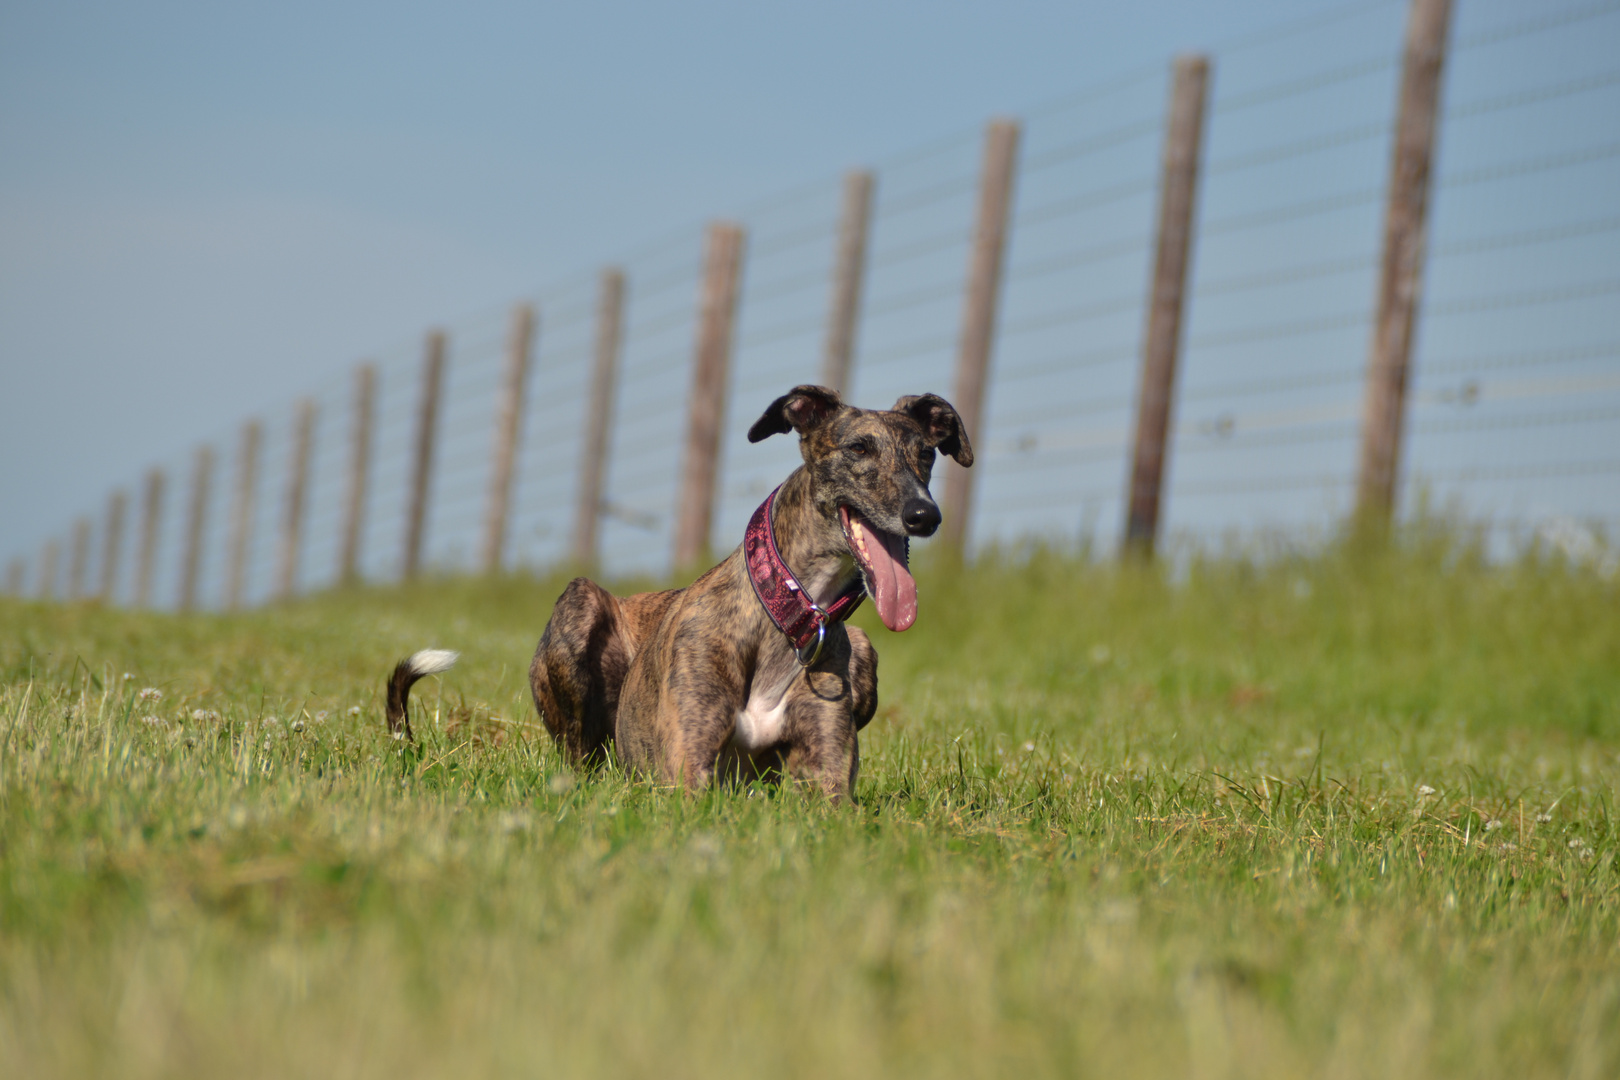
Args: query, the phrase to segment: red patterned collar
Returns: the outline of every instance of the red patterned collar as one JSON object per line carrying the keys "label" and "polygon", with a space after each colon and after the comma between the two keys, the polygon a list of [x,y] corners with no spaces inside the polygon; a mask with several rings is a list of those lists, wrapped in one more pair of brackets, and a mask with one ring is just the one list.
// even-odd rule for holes
{"label": "red patterned collar", "polygon": [[743,543],[744,556],[753,589],[774,624],[790,641],[801,664],[808,667],[819,659],[827,624],[846,620],[867,594],[860,573],[825,609],[817,605],[782,559],[774,538],[772,513],[779,485],[755,511],[747,527]]}

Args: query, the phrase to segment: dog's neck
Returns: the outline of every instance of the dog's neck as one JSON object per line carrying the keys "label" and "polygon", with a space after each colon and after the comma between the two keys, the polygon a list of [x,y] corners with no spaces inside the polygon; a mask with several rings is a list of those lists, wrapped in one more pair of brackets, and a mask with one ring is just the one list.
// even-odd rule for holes
{"label": "dog's neck", "polygon": [[824,606],[832,602],[853,579],[857,571],[834,504],[818,505],[814,478],[809,469],[801,466],[783,484],[777,494],[772,519],[773,530],[781,558],[817,604]]}

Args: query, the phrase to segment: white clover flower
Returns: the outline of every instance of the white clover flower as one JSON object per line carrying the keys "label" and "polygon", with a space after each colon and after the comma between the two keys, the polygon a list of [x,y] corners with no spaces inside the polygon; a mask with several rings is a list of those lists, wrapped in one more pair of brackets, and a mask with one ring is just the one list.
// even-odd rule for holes
{"label": "white clover flower", "polygon": [[1421,797],[1426,797],[1434,795],[1437,791],[1432,787],[1424,784],[1417,787],[1417,794]]}
{"label": "white clover flower", "polygon": [[324,711],[319,711],[315,714],[314,718],[316,722],[324,722],[328,717],[328,712],[323,710]]}
{"label": "white clover flower", "polygon": [[1486,822],[1484,828],[1486,832],[1493,832],[1503,827],[1503,821],[1496,819],[1491,819]]}
{"label": "white clover flower", "polygon": [[1033,752],[1035,748],[1035,745],[1033,741],[1026,741],[1023,745],[1023,749],[1025,753]]}
{"label": "white clover flower", "polygon": [[301,719],[296,719],[291,725],[291,730],[296,733],[301,732],[305,729],[305,722]]}
{"label": "white clover flower", "polygon": [[142,718],[142,723],[149,727],[156,729],[167,729],[168,724],[159,717],[149,715]]}
{"label": "white clover flower", "polygon": [[137,701],[142,702],[156,702],[161,700],[163,696],[162,691],[155,687],[146,687],[139,691],[137,697]]}
{"label": "white clover flower", "polygon": [[268,727],[275,727],[279,725],[279,720],[274,716],[268,716],[263,719],[262,723]]}
{"label": "white clover flower", "polygon": [[363,709],[357,705],[356,706],[352,706],[347,710],[347,714],[352,717],[359,716]]}
{"label": "white clover flower", "polygon": [[1553,815],[1549,812],[1541,812],[1536,815],[1534,820],[1538,823],[1550,823],[1553,819]]}

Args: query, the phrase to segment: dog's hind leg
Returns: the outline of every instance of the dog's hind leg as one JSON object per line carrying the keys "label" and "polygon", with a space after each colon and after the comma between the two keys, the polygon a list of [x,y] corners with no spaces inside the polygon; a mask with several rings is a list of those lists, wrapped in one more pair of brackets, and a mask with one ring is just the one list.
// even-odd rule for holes
{"label": "dog's hind leg", "polygon": [[561,595],[541,638],[530,669],[531,688],[538,712],[549,732],[575,761],[600,762],[613,735],[620,691],[635,647],[622,624],[620,600],[587,578],[575,578]]}

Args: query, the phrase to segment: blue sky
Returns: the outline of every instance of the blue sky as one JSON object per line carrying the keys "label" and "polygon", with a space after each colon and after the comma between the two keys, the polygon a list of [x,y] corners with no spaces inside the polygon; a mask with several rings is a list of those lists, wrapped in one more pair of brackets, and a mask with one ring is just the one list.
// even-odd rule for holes
{"label": "blue sky", "polygon": [[[247,415],[338,377],[358,358],[416,342],[423,327],[490,310],[680,228],[955,132],[1195,49],[1345,5],[1314,0],[1168,0],[1150,3],[868,3],[353,4],[13,3],[0,8],[0,447],[0,554],[26,553],[147,461],[170,457]],[[1362,32],[1393,52],[1404,5],[1372,3]],[[1488,5],[1497,22],[1529,9],[1495,0]],[[1385,149],[1374,143],[1371,175],[1382,174]],[[1371,107],[1383,116],[1392,74]],[[1591,32],[1616,41],[1612,18]]]}

